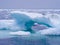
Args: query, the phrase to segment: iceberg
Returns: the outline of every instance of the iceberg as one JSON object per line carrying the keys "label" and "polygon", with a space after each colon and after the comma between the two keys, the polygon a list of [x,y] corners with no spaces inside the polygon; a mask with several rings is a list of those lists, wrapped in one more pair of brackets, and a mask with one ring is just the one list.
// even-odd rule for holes
{"label": "iceberg", "polygon": [[[60,34],[58,31],[59,31],[59,25],[60,25],[60,21],[59,21],[60,20],[60,16],[58,14],[55,14],[53,15],[51,14],[50,16],[49,14],[46,15],[41,17],[38,16],[38,17],[31,18],[30,16],[28,16],[29,15],[29,13],[23,13],[22,15],[21,13],[17,13],[17,12],[16,13],[14,12],[14,13],[13,12],[11,16],[15,19],[18,25],[20,25],[20,27],[24,28],[26,30],[28,29],[28,32],[29,30],[34,32],[37,32],[37,33],[40,32],[41,34],[48,34],[49,35],[49,34]],[[45,25],[46,29],[43,29],[43,30],[41,29],[38,31],[38,27],[42,28],[42,26],[41,27],[39,26],[38,25],[34,26],[35,23],[38,23],[39,25],[43,25],[43,28]],[[31,27],[37,27],[36,29],[36,31],[35,30],[34,28]],[[47,33],[47,31],[49,32]],[[25,15],[28,14],[28,15]],[[49,16],[48,15],[49,15]],[[25,25],[26,24],[26,25]],[[38,27],[37,27],[38,26]],[[32,28],[32,29],[31,28]]]}
{"label": "iceberg", "polygon": [[[38,13],[34,13],[24,12],[19,12],[18,14],[18,10],[17,12],[10,13],[10,15],[11,15],[13,19],[12,20],[8,19],[10,20],[0,20],[0,31],[3,30],[4,31],[8,31],[9,29],[9,33],[7,33],[11,36],[12,35],[28,35],[28,36],[32,34],[33,35],[39,35],[37,34],[44,35],[60,35],[60,15],[59,14],[55,14],[51,15],[53,14],[49,14],[43,15]],[[31,15],[32,15],[32,16],[31,17]],[[40,15],[41,15],[41,16],[40,17]]]}

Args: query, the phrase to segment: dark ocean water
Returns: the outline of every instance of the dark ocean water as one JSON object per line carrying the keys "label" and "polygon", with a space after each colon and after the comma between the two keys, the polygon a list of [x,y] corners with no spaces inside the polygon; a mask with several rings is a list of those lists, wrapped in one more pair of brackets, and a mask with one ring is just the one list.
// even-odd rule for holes
{"label": "dark ocean water", "polygon": [[29,40],[18,37],[14,37],[14,38],[2,39],[0,39],[0,45],[49,45],[47,41],[46,43],[46,39],[33,40],[31,39]]}
{"label": "dark ocean water", "polygon": [[60,36],[46,36],[45,38],[41,38],[36,40],[30,39],[25,39],[19,36],[17,37],[10,38],[0,39],[0,45],[60,45]]}

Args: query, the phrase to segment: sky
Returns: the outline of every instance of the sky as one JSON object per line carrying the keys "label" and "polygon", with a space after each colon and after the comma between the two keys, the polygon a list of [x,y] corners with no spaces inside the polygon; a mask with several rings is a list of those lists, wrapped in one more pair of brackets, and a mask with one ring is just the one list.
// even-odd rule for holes
{"label": "sky", "polygon": [[60,0],[0,0],[0,8],[5,9],[59,9],[60,7]]}

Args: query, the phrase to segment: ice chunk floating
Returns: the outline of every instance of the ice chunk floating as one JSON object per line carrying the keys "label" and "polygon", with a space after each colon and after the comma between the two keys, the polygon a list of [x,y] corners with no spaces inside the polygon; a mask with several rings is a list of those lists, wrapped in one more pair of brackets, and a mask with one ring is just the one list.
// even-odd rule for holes
{"label": "ice chunk floating", "polygon": [[[59,17],[59,15],[50,15],[48,14],[49,16],[46,15],[41,17],[30,18],[28,15],[25,14],[22,14],[22,13],[17,13],[17,12],[16,13],[15,12],[10,15],[15,19],[16,22],[17,22],[17,25],[18,25],[23,28],[24,31],[25,30],[25,31],[29,31],[29,32],[34,33],[37,32],[39,30],[39,32],[41,32],[42,35],[44,32],[47,32],[47,30],[50,31],[50,28],[53,28],[51,29],[52,33],[57,32],[55,31],[56,29],[54,29],[54,28],[57,28],[59,26],[60,23],[59,21],[60,19],[56,17]],[[44,27],[45,29],[42,29]],[[52,29],[54,29],[54,30],[52,31]],[[35,25],[36,22],[37,24]],[[44,25],[42,26],[42,25]],[[49,16],[50,16],[50,17]],[[51,17],[52,16],[52,17]],[[59,29],[58,29],[59,30]],[[40,31],[41,30],[41,31]],[[45,30],[45,31],[44,30]],[[48,34],[48,33],[47,34]]]}
{"label": "ice chunk floating", "polygon": [[[38,19],[35,18],[35,19],[34,18],[30,18],[29,16],[26,15],[26,14],[21,14],[21,13],[13,13],[11,15],[15,20],[17,22],[17,25],[19,25],[19,27],[22,27],[22,30],[29,31],[32,33],[36,32],[35,29],[37,30],[37,28],[39,27],[40,29],[39,30],[42,30],[43,27],[47,28],[48,27],[49,28],[49,27],[52,27],[52,25],[48,23],[50,23],[49,20],[47,18],[43,18],[43,17],[40,18],[40,17],[39,18],[37,17]],[[37,27],[37,28],[34,29],[34,27]],[[46,22],[45,20],[47,20]],[[42,25],[44,26],[42,27]],[[37,24],[36,23],[37,23]],[[35,24],[36,24],[36,25]],[[40,26],[39,26],[40,25]],[[37,26],[38,26],[38,27]]]}

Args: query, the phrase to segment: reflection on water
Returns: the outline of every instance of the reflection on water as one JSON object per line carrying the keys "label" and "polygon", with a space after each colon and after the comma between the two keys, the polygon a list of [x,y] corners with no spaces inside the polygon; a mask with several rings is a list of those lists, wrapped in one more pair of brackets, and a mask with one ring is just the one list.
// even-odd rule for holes
{"label": "reflection on water", "polygon": [[[19,36],[15,35],[14,37],[9,37],[12,36],[8,34],[10,32],[9,31],[4,32],[6,31],[0,31],[1,33],[0,34],[1,38],[0,36],[0,45],[60,45],[60,36],[55,36],[57,35],[53,36],[55,35],[50,35],[46,36],[42,35],[38,36],[38,35],[24,36],[21,36],[17,35]],[[7,33],[5,32],[9,32],[8,33]],[[3,35],[1,35],[1,34],[2,34]],[[3,37],[4,37],[4,38],[3,39]],[[5,38],[6,37],[8,38]]]}
{"label": "reflection on water", "polygon": [[[9,33],[9,31],[0,31],[1,32],[0,35],[0,44],[3,45],[49,45],[48,41],[46,37],[46,36],[41,35],[39,36],[34,34],[29,36],[21,36],[17,35],[19,36],[15,35],[13,38]],[[7,33],[6,34],[6,32],[7,32]],[[2,35],[1,36],[1,34],[2,34]]]}
{"label": "reflection on water", "polygon": [[14,37],[9,34],[10,31],[8,30],[1,30],[0,33],[0,39],[9,38]]}

